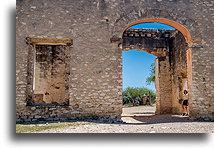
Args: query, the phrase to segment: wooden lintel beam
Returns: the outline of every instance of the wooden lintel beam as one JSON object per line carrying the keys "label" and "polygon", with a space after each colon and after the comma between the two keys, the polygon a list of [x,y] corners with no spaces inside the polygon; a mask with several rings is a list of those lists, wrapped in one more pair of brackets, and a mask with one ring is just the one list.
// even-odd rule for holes
{"label": "wooden lintel beam", "polygon": [[27,36],[26,41],[28,44],[37,45],[65,45],[69,46],[73,44],[73,40],[69,38],[46,38],[32,37],[28,37]]}

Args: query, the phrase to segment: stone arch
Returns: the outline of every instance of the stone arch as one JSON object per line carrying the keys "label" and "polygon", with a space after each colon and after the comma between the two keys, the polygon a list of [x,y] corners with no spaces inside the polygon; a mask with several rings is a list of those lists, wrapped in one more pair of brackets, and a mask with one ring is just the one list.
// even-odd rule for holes
{"label": "stone arch", "polygon": [[173,27],[182,33],[185,39],[189,46],[193,45],[192,44],[192,41],[190,33],[187,29],[187,28],[182,25],[181,24],[171,20],[164,18],[148,18],[144,19],[141,20],[137,21],[136,21],[128,25],[124,30],[124,31],[128,28],[134,25],[142,23],[151,23],[155,22],[156,23],[160,23],[171,26],[172,27]]}
{"label": "stone arch", "polygon": [[126,7],[124,8],[119,9],[126,12],[127,13],[120,13],[119,11],[117,17],[113,20],[111,25],[113,30],[111,35],[113,36],[122,37],[122,35],[125,29],[126,29],[132,25],[142,23],[146,23],[153,22],[162,23],[171,26],[175,28],[181,32],[185,38],[187,42],[189,47],[191,47],[193,42],[195,42],[195,40],[199,40],[202,36],[200,35],[202,35],[200,31],[196,33],[194,30],[196,29],[200,30],[198,27],[201,25],[191,17],[186,15],[182,12],[180,11],[176,11],[168,9],[162,9],[154,7],[143,8],[139,6],[128,6],[130,7],[120,6],[122,7]]}

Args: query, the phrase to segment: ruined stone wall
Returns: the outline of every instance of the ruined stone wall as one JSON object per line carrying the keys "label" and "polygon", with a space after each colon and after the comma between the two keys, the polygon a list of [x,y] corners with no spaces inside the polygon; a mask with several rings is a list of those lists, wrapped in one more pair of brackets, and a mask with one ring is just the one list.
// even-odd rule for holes
{"label": "ruined stone wall", "polygon": [[157,102],[159,103],[156,105],[160,107],[157,107],[158,111],[157,109],[156,114],[171,114],[172,112],[172,87],[171,74],[169,61],[169,57],[167,56],[163,57],[158,57],[158,80],[159,88],[158,95]]}
{"label": "ruined stone wall", "polygon": [[183,98],[183,91],[186,89],[189,93],[189,89],[187,86],[187,54],[186,54],[188,46],[183,36],[179,31],[175,36],[171,38],[170,45],[170,56],[169,54],[170,60],[170,67],[172,78],[172,113],[177,114],[181,114],[182,112],[182,108],[181,106]]}
{"label": "ruined stone wall", "polygon": [[[16,44],[17,50],[16,60],[17,70],[16,103],[17,117],[18,121],[54,120],[64,120],[65,118],[86,117],[96,118],[100,117],[114,119],[120,119],[122,111],[122,101],[121,97],[122,93],[122,68],[121,53],[115,45],[110,43],[110,35],[109,22],[104,19],[104,9],[106,6],[97,4],[97,2],[89,1],[82,2],[78,1],[52,1],[40,1],[39,3],[36,1],[21,1],[17,1],[17,19],[16,36],[17,40]],[[26,44],[25,37],[38,37],[61,38],[69,38],[74,39],[72,50],[70,52],[71,56],[70,61],[70,74],[69,81],[70,85],[69,90],[69,106],[28,106],[27,101],[29,93],[28,85],[29,78],[29,73],[32,72],[32,67],[28,66],[28,57],[30,56],[29,51],[32,49]]]}
{"label": "ruined stone wall", "polygon": [[157,57],[155,60],[155,81],[156,95],[156,109],[155,114],[160,114],[161,112],[161,106],[160,108],[161,104],[160,91],[159,76],[159,62]]}
{"label": "ruined stone wall", "polygon": [[[196,21],[198,22],[199,28],[194,28],[195,30],[198,29],[197,32],[201,33],[197,35],[196,31],[194,31],[192,31],[193,40],[197,40],[193,43],[192,51],[191,49],[192,55],[192,97],[190,109],[190,113],[193,119],[206,120],[213,120],[214,118],[214,97],[213,93],[214,83],[213,79],[214,67],[213,68],[214,63],[214,59],[212,55],[214,54],[214,49],[213,51],[214,43],[214,35],[211,33],[214,32],[214,19],[214,2],[212,1],[199,1],[198,4],[199,8],[195,15],[196,17]],[[191,26],[191,30],[193,30],[192,28],[195,26]]]}
{"label": "ruined stone wall", "polygon": [[[17,0],[16,35],[16,107],[18,120],[31,121],[39,119],[55,120],[68,117],[72,118],[77,116],[82,117],[86,116],[120,118],[122,110],[122,101],[121,97],[122,91],[122,59],[121,51],[116,44],[111,44],[110,39],[115,36],[121,38],[125,28],[131,23],[148,18],[165,18],[179,23],[185,26],[190,32],[191,37],[194,42],[192,49],[192,105],[191,116],[196,119],[202,118],[213,119],[213,66],[214,62],[212,57],[213,53],[213,26],[214,22],[213,5],[213,1],[205,0],[157,0],[120,0],[116,1],[112,0],[89,0],[85,1],[73,0],[40,0],[39,2],[35,0]],[[33,107],[27,106],[27,101],[28,95],[32,89],[28,89],[29,85],[29,81],[28,77],[31,72],[31,68],[28,63],[29,52],[30,48],[25,42],[25,37],[36,37],[63,38],[70,38],[74,40],[71,52],[70,65],[70,71],[69,106],[65,107],[60,106],[54,107]]]}
{"label": "ruined stone wall", "polygon": [[[171,0],[167,1],[147,0],[142,1],[135,1],[135,3],[128,1],[118,1],[113,3],[115,7],[111,6],[116,10],[111,9],[120,17],[109,17],[113,19],[114,29],[113,36],[121,36],[124,28],[129,24],[147,18],[166,18],[174,21],[181,24],[189,30],[193,43],[194,44],[189,46],[191,50],[192,56],[192,90],[191,94],[192,102],[190,102],[190,106],[192,105],[190,112],[191,117],[194,119],[200,119],[213,120],[214,113],[213,106],[213,84],[213,67],[214,61],[212,56],[213,54],[213,34],[210,32],[213,32],[214,18],[213,10],[214,2],[207,0]],[[119,8],[115,9],[117,5]]]}

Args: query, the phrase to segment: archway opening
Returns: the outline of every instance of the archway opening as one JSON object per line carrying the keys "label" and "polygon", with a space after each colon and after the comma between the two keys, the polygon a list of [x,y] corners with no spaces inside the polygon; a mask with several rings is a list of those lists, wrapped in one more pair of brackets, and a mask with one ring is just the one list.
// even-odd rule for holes
{"label": "archway opening", "polygon": [[[175,22],[165,19],[157,20],[159,19],[149,19],[135,22],[130,25],[124,30],[122,40],[123,62],[123,105],[126,105],[126,100],[132,98],[132,102],[133,106],[146,105],[150,104],[154,109],[145,110],[145,108],[132,109],[131,114],[127,113],[128,109],[123,109],[122,117],[129,115],[136,119],[140,119],[134,117],[143,117],[149,114],[152,116],[159,114],[167,114],[179,116],[185,111],[189,115],[189,106],[187,111],[182,108],[183,100],[187,100],[183,92],[187,89],[188,93],[189,105],[191,106],[191,101],[190,97],[191,93],[191,50],[188,48],[191,43],[191,38],[187,29],[181,25]],[[132,64],[131,63],[126,61],[129,53],[136,53],[136,59],[141,54],[151,54],[153,58],[153,63],[148,63],[149,60],[144,61],[142,60],[139,64],[136,69],[132,70],[132,73],[138,73],[138,69],[143,69],[146,73],[151,72],[150,68],[144,69],[144,66],[150,64],[156,65],[153,67],[155,79],[153,81],[155,86],[155,90],[150,89],[146,92],[141,89],[147,87],[144,83],[140,89],[137,85],[127,86],[126,77],[127,73],[125,69]],[[138,77],[133,75],[134,79],[136,79],[140,82],[142,82],[143,77]],[[155,99],[151,97],[152,91],[155,93]],[[130,93],[135,93],[132,97]],[[149,57],[148,55],[145,57]],[[129,63],[129,65],[125,64]],[[136,60],[135,58],[132,59]]]}

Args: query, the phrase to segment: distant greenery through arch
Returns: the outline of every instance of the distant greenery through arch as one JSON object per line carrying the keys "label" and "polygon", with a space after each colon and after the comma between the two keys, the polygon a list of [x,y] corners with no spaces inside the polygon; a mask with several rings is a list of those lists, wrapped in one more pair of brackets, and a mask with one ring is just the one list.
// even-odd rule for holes
{"label": "distant greenery through arch", "polygon": [[154,104],[155,102],[155,100],[156,96],[154,91],[144,87],[138,88],[140,87],[129,87],[125,89],[122,94],[123,98],[123,105],[126,104],[132,104],[133,106],[140,105],[142,104],[142,100],[141,98],[145,95],[151,98],[151,104]]}

